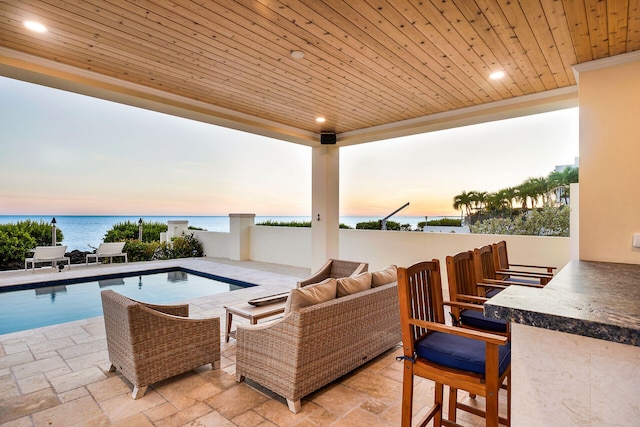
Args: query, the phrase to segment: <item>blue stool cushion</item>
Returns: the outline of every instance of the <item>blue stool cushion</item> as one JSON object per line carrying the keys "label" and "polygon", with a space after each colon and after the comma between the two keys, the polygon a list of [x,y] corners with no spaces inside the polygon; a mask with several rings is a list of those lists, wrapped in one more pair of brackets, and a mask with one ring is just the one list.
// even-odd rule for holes
{"label": "blue stool cushion", "polygon": [[494,289],[490,289],[486,294],[486,298],[491,298],[499,293],[504,289],[502,288],[492,288]]}
{"label": "blue stool cushion", "polygon": [[497,319],[493,319],[485,317],[482,311],[468,309],[460,312],[460,320],[463,325],[484,330],[495,332],[507,332],[507,322]]}
{"label": "blue stool cushion", "polygon": [[540,283],[540,279],[509,276],[505,280],[512,282],[526,284],[535,284],[539,285]]}
{"label": "blue stool cushion", "polygon": [[[432,332],[422,339],[416,344],[416,356],[422,358],[446,367],[477,373],[483,375],[485,374],[485,342],[469,338],[457,336],[440,332]],[[499,347],[499,371],[501,376],[510,364],[510,341],[506,344]]]}

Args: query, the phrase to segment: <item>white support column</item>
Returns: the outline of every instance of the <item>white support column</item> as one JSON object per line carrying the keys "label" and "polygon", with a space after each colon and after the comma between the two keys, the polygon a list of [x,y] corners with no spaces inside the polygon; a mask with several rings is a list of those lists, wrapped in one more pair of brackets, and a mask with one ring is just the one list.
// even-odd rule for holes
{"label": "white support column", "polygon": [[332,145],[323,145],[312,148],[312,258],[312,272],[322,266],[328,258],[339,258],[339,148]]}
{"label": "white support column", "polygon": [[234,260],[246,260],[250,259],[250,227],[255,225],[255,214],[229,214],[230,222],[229,253],[229,259]]}
{"label": "white support column", "polygon": [[579,253],[580,260],[640,264],[640,250],[632,247],[632,235],[640,231],[638,216],[640,201],[635,192],[640,181],[640,151],[638,141],[638,111],[640,104],[640,50],[625,54],[573,66],[579,76],[579,108],[580,172]]}

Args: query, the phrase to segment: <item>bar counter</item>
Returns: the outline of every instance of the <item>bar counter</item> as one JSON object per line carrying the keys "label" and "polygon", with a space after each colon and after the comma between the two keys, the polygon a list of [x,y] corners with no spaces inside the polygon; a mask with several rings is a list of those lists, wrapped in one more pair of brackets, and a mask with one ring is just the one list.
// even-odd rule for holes
{"label": "bar counter", "polygon": [[640,265],[583,261],[571,261],[558,273],[544,289],[530,288],[519,286],[508,288],[485,304],[485,316],[495,318],[508,320],[514,323],[542,328],[635,346],[640,346]]}
{"label": "bar counter", "polygon": [[640,410],[640,332],[640,265],[579,261],[570,261],[543,289],[514,286],[504,290],[485,304],[485,316],[509,320],[511,324],[511,389],[512,427],[582,426],[638,426]]}

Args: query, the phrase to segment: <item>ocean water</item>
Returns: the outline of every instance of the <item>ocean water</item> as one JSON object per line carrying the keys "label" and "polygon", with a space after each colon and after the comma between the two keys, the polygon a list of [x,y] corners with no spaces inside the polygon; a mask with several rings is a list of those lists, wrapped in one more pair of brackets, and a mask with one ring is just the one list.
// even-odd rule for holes
{"label": "ocean water", "polygon": [[[0,216],[0,224],[13,223],[29,219],[36,222],[43,221],[49,224],[54,216],[56,220],[56,225],[63,233],[65,239],[61,243],[68,246],[68,250],[93,251],[103,240],[105,235],[115,224],[128,221],[137,223],[140,218],[139,216],[90,216],[20,215],[18,216]],[[229,232],[229,216],[144,216],[142,221],[149,222],[161,222],[166,223],[170,220],[188,220],[189,225],[210,231],[223,232]],[[310,221],[310,216],[256,216],[255,222],[259,223],[269,220],[281,222],[298,221]],[[340,216],[340,222],[354,228],[360,222],[378,220],[382,218],[365,216]],[[393,216],[390,220],[404,224],[410,224],[414,229],[419,222],[425,220],[425,216]],[[429,217],[429,219],[436,219],[440,217]]]}

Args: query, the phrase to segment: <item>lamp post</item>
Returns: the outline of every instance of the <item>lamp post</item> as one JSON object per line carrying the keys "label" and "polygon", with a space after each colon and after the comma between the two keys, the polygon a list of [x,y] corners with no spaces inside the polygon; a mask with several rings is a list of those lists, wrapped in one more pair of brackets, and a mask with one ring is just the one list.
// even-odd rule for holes
{"label": "lamp post", "polygon": [[56,221],[55,217],[53,217],[51,222],[52,226],[52,246],[56,246],[56,225],[57,221]]}
{"label": "lamp post", "polygon": [[139,226],[139,232],[138,239],[141,243],[142,241],[143,225],[143,221],[141,217],[138,222]]}

